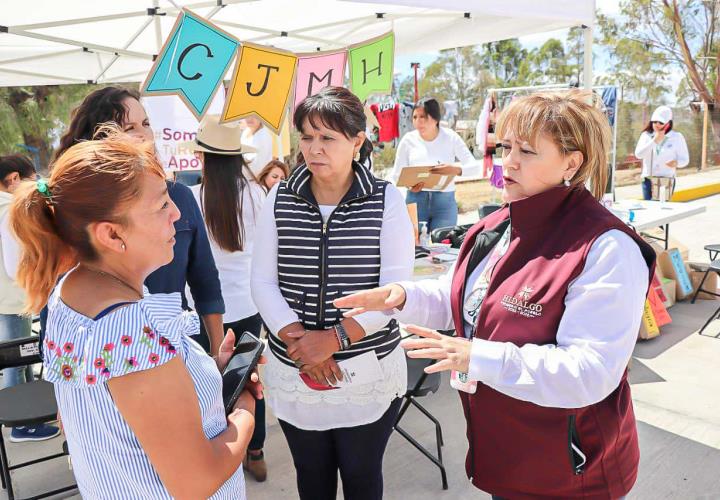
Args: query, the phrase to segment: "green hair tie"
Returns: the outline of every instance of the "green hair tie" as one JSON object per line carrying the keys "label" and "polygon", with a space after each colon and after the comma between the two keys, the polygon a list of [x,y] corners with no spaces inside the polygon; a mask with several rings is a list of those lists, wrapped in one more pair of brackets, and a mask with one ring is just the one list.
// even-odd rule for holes
{"label": "green hair tie", "polygon": [[43,196],[49,199],[50,199],[51,195],[51,193],[46,179],[39,179],[36,183],[37,189]]}

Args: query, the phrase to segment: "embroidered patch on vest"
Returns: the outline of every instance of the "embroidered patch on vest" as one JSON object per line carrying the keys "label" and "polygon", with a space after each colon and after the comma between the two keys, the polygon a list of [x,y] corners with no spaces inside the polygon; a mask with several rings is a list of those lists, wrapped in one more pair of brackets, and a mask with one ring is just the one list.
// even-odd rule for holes
{"label": "embroidered patch on vest", "polygon": [[530,302],[530,297],[533,291],[533,287],[525,285],[519,292],[514,295],[504,295],[501,301],[503,307],[510,312],[529,318],[533,318],[542,316],[543,305],[536,303]]}

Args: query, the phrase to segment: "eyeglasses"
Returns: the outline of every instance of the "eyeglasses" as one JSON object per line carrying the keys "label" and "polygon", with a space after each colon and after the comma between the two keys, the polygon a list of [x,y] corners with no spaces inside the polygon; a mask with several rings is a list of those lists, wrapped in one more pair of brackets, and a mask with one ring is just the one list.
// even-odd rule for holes
{"label": "eyeglasses", "polygon": [[472,291],[465,301],[463,307],[464,310],[472,320],[473,324],[474,324],[488,289],[487,285],[480,285]]}

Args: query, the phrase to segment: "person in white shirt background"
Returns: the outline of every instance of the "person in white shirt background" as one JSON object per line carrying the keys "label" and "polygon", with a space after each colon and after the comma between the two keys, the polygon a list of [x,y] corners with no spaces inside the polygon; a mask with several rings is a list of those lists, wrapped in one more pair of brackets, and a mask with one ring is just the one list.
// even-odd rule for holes
{"label": "person in white shirt background", "polygon": [[[400,142],[397,149],[393,171],[391,177],[392,182],[397,183],[402,169],[408,166],[434,166],[431,172],[443,175],[466,176],[480,175],[482,169],[460,136],[453,130],[439,125],[442,117],[439,102],[431,97],[420,100],[415,106],[413,113],[413,124],[415,130],[406,134]],[[457,225],[458,208],[455,196],[455,183],[453,179],[442,191],[427,189],[422,181],[409,189],[405,199],[407,204],[417,203],[418,221],[427,224],[428,230]],[[452,165],[459,160],[460,166]]]}
{"label": "person in white shirt background", "polygon": [[[19,155],[0,156],[0,254],[2,261],[0,268],[0,341],[4,341],[31,336],[31,317],[22,314],[26,294],[15,281],[16,273],[20,257],[20,249],[14,234],[10,228],[8,210],[14,198],[13,194],[23,180],[34,179],[36,174],[34,167],[30,160]],[[12,442],[45,440],[57,436],[60,432],[58,427],[44,424],[32,427],[13,427],[10,436]],[[0,389],[11,387],[25,381],[32,375],[32,371],[23,367],[5,368],[0,373]]]}
{"label": "person in white shirt background", "polygon": [[245,160],[254,175],[257,177],[264,167],[273,159],[272,154],[273,147],[272,144],[272,137],[270,132],[257,117],[252,116],[244,119],[246,127],[242,132],[242,143],[255,149],[255,152],[249,153],[245,155]]}
{"label": "person in white shirt background", "polygon": [[689,163],[689,155],[687,145],[684,136],[680,133],[673,130],[673,116],[671,108],[667,106],[659,106],[653,113],[650,121],[639,138],[635,151],[635,156],[642,160],[642,187],[644,200],[652,199],[652,177],[673,178],[671,192],[666,194],[669,199],[674,189],[677,169],[686,167]]}
{"label": "person in white shirt background", "polygon": [[[236,342],[246,330],[259,338],[261,334],[262,321],[250,294],[250,270],[256,227],[265,197],[265,191],[257,182],[243,158],[243,154],[253,149],[241,143],[241,131],[237,123],[219,124],[219,115],[207,115],[200,124],[195,141],[184,143],[184,147],[195,152],[203,164],[202,184],[192,186],[191,190],[201,210],[209,238],[211,251],[218,271],[222,294],[226,307],[223,322],[225,333],[230,329],[237,333]],[[264,481],[268,475],[263,452],[266,431],[265,422],[265,405],[263,400],[257,400],[255,407],[255,427],[244,465],[246,470],[258,481]]]}

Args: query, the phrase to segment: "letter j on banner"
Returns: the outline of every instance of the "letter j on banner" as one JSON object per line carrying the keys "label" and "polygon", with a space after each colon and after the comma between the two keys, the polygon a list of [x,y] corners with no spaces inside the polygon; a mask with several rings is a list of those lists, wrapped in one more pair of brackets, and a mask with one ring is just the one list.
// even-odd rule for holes
{"label": "letter j on banner", "polygon": [[394,53],[394,35],[392,32],[348,48],[350,75],[350,86],[352,91],[361,101],[365,101],[371,93],[389,93],[392,88]]}
{"label": "letter j on banner", "polygon": [[222,116],[222,123],[236,120],[255,113],[276,135],[279,131],[290,97],[297,65],[297,56],[293,53],[243,42],[237,61]]}
{"label": "letter j on banner", "polygon": [[238,41],[233,37],[206,20],[187,10],[183,9],[142,87],[142,94],[147,95],[179,95],[198,120],[205,114],[237,50]]}

